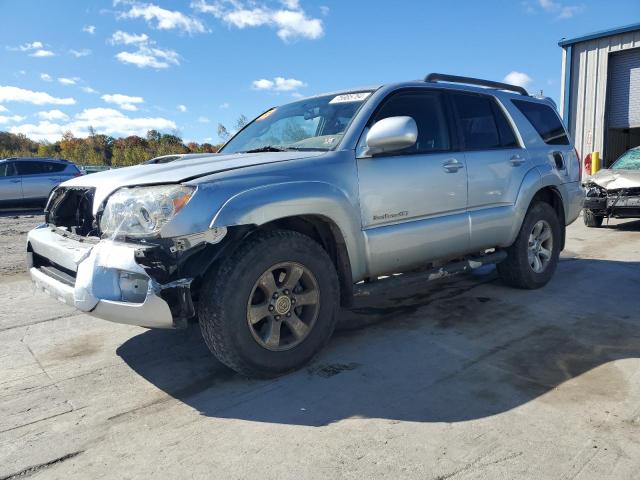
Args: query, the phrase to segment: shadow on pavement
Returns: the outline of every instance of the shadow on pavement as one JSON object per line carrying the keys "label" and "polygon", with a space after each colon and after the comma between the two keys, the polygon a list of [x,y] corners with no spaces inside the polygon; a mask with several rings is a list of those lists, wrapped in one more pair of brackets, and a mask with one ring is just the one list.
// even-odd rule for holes
{"label": "shadow on pavement", "polygon": [[[245,380],[216,361],[204,345],[197,326],[183,332],[149,331],[127,340],[116,352],[128,365],[148,381],[207,416],[265,422],[319,426],[354,417],[425,422],[457,422],[490,416],[518,407],[572,379],[579,384],[582,375],[604,365],[605,371],[573,391],[571,401],[580,402],[580,396],[604,395],[611,399],[625,394],[625,378],[614,365],[605,366],[613,360],[640,356],[640,323],[635,293],[640,277],[640,263],[565,258],[551,284],[538,291],[511,290],[498,283],[492,273],[415,286],[411,292],[394,292],[340,316],[340,327],[330,344],[312,366],[272,381]],[[594,277],[609,286],[605,297],[596,295]],[[490,282],[490,286],[478,294],[477,286]]]}

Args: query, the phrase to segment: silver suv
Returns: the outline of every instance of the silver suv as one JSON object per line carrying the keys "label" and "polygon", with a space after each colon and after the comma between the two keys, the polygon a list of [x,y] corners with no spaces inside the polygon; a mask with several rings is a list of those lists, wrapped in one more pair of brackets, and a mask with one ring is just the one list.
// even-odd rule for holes
{"label": "silver suv", "polygon": [[34,157],[13,157],[0,160],[0,206],[7,206],[44,205],[53,190],[58,184],[82,174],[76,165],[66,160],[50,158]]}
{"label": "silver suv", "polygon": [[49,294],[98,318],[148,327],[177,328],[197,317],[207,346],[223,363],[247,376],[272,376],[295,369],[311,359],[331,337],[339,305],[349,306],[355,290],[367,289],[382,277],[392,278],[419,270],[434,278],[494,262],[504,283],[527,290],[544,286],[552,277],[565,241],[565,226],[577,219],[583,203],[578,158],[551,101],[533,98],[518,86],[432,73],[424,80],[315,96],[265,111],[229,140],[218,154],[187,156],[177,161],[117,169],[68,181],[52,192],[46,211],[46,223],[28,233],[29,270],[35,283]]}

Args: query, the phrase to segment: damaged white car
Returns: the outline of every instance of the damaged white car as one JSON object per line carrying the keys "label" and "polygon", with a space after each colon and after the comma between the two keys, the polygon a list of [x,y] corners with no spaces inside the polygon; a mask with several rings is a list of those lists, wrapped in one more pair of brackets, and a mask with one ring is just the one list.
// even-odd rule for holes
{"label": "damaged white car", "polygon": [[584,182],[586,196],[584,204],[584,223],[589,227],[601,227],[604,218],[640,218],[640,146],[627,151],[613,163],[610,168],[601,170]]}

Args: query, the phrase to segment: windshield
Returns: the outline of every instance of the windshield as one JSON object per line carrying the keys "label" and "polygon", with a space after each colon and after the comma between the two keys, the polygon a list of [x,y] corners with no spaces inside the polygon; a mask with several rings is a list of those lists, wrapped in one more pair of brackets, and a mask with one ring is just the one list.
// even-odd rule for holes
{"label": "windshield", "polygon": [[627,151],[620,157],[619,157],[611,167],[612,170],[640,170],[640,149],[633,149]]}
{"label": "windshield", "polygon": [[229,153],[265,151],[308,150],[328,151],[335,147],[341,139],[347,127],[357,111],[371,93],[367,91],[317,97],[292,103],[271,109],[259,116],[228,142],[220,152]]}

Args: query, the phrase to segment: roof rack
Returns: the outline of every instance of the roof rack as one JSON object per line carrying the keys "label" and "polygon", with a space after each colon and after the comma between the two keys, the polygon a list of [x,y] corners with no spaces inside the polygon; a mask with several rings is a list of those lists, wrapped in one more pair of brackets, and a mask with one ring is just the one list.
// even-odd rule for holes
{"label": "roof rack", "polygon": [[525,96],[529,96],[529,95],[526,89],[522,87],[504,83],[468,77],[436,73],[429,73],[424,80],[426,82],[437,82],[441,81],[445,82],[475,85],[519,93]]}

